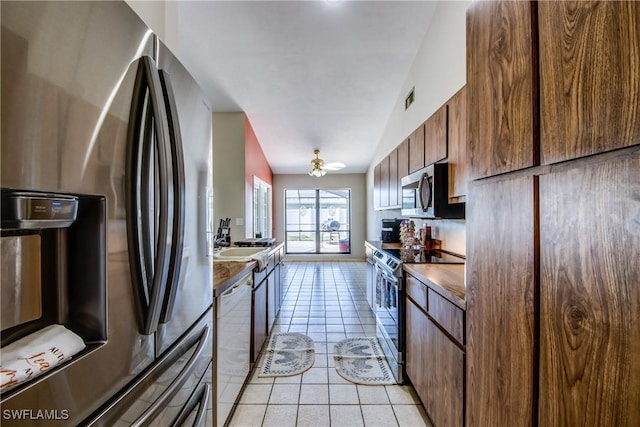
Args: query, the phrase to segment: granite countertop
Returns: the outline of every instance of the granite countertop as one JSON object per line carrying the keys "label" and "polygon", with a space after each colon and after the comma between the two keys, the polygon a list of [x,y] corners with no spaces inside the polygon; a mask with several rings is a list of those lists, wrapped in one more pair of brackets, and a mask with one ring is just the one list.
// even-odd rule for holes
{"label": "granite countertop", "polygon": [[403,264],[404,271],[426,284],[448,300],[462,309],[466,311],[466,289],[464,279],[464,265],[460,264]]}
{"label": "granite countertop", "polygon": [[[257,261],[213,261],[213,279],[214,277],[213,290],[214,298],[224,292],[232,286],[239,280],[247,275],[252,273],[254,269],[256,269],[258,265]],[[276,242],[275,244],[269,247],[265,247],[270,254],[281,248],[284,244],[283,242]]]}
{"label": "granite countertop", "polygon": [[258,266],[256,261],[243,262],[233,261],[217,261],[213,263],[213,274],[214,280],[213,289],[214,297],[218,296],[236,283],[240,279],[253,271]]}

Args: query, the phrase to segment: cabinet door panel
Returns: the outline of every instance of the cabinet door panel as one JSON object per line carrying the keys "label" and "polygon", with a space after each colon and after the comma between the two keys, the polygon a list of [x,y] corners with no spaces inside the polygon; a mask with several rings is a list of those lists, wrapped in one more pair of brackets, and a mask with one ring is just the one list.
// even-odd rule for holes
{"label": "cabinet door panel", "polygon": [[380,172],[381,176],[380,181],[380,207],[385,208],[389,206],[389,157],[387,156],[382,160],[381,165]]}
{"label": "cabinet door panel", "polygon": [[374,168],[374,184],[373,191],[374,209],[379,209],[381,206],[381,165],[379,162]]}
{"label": "cabinet door panel", "polygon": [[253,291],[253,299],[252,314],[253,318],[252,323],[252,337],[251,348],[252,362],[256,362],[259,357],[260,351],[267,337],[267,278]]}
{"label": "cabinet door panel", "polygon": [[519,426],[532,425],[534,378],[534,297],[535,291],[534,268],[534,197],[535,177],[525,176],[509,180],[470,184],[467,204],[467,309],[466,313],[467,337],[467,424],[474,426],[509,426],[517,420]]}
{"label": "cabinet door panel", "polygon": [[416,391],[422,402],[426,405],[427,399],[427,385],[426,370],[429,366],[427,351],[428,343],[426,335],[429,321],[426,315],[411,301],[407,299],[406,308],[406,365],[405,367],[407,376],[409,377]]}
{"label": "cabinet door panel", "polygon": [[389,161],[389,206],[393,207],[399,205],[398,196],[398,153],[397,149],[392,151],[388,157]]}
{"label": "cabinet door panel", "polygon": [[540,340],[540,393],[539,419],[541,425],[637,426],[640,418],[640,305],[640,154],[632,158],[613,161],[540,177],[541,272],[540,307],[541,313]]}
{"label": "cabinet door panel", "polygon": [[543,165],[580,157],[640,143],[640,36],[640,1],[585,1],[581,2],[538,2],[539,29],[541,110],[541,158]]}
{"label": "cabinet door panel", "polygon": [[425,133],[424,124],[418,127],[410,136],[409,141],[409,173],[412,173],[421,169],[425,166]]}
{"label": "cabinet door panel", "polygon": [[447,105],[444,105],[435,112],[425,123],[425,165],[429,165],[439,161],[447,157]]}
{"label": "cabinet door panel", "polygon": [[440,427],[461,427],[463,423],[463,403],[464,353],[432,322],[427,319],[426,328],[427,349],[427,363],[423,368],[427,375],[426,400],[423,402],[434,425]]}
{"label": "cabinet door panel", "polygon": [[409,139],[405,139],[398,147],[398,178],[400,189],[401,187],[401,179],[409,174]]}
{"label": "cabinet door panel", "polygon": [[467,160],[467,123],[466,86],[452,97],[448,103],[448,139],[449,185],[449,198],[453,198],[466,196],[467,192],[466,164]]}
{"label": "cabinet door panel", "polygon": [[534,141],[534,90],[532,65],[533,61],[532,50],[533,42],[531,24],[532,4],[522,1],[480,1],[471,3],[467,13],[467,100],[469,120],[469,176],[473,179],[495,175],[532,166],[535,162]]}

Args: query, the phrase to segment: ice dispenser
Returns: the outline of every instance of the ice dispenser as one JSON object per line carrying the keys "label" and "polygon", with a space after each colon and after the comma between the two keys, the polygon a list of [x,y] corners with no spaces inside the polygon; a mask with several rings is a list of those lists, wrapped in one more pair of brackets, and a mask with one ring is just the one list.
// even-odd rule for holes
{"label": "ice dispenser", "polygon": [[78,334],[87,344],[104,342],[106,338],[106,217],[105,200],[103,196],[84,195],[2,189],[1,202],[0,254],[1,260],[0,283],[0,299],[2,306],[0,321],[2,347],[53,324],[61,324]]}

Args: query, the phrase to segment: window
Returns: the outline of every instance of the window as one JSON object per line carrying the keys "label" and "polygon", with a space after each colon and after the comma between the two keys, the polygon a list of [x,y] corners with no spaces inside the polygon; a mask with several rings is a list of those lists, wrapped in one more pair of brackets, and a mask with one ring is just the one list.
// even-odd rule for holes
{"label": "window", "polygon": [[272,228],[271,223],[272,215],[271,211],[272,203],[271,186],[254,175],[253,180],[254,188],[253,201],[254,223],[254,237],[259,238],[272,238],[271,231]]}
{"label": "window", "polygon": [[285,189],[285,240],[287,253],[350,253],[350,189]]}

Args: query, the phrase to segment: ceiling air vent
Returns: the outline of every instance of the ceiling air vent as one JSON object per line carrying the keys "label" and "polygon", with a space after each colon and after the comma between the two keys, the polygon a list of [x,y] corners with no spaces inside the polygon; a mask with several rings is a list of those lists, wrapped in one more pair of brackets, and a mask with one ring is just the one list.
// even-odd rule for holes
{"label": "ceiling air vent", "polygon": [[415,87],[413,87],[405,99],[405,109],[406,111],[413,102],[414,102],[415,96]]}

